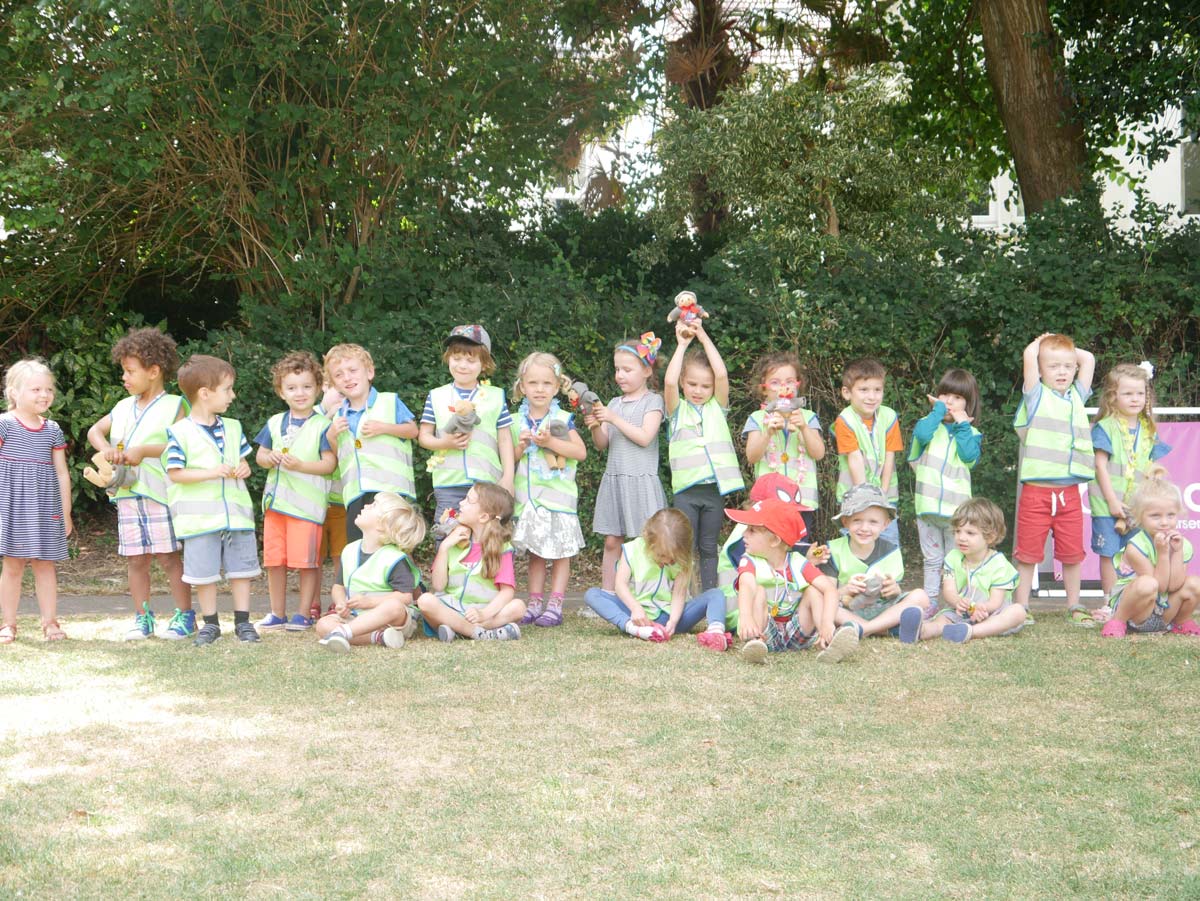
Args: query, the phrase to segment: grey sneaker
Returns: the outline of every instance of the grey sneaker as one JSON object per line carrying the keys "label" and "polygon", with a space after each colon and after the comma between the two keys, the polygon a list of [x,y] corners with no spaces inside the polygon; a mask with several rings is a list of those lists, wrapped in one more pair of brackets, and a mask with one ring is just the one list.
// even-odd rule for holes
{"label": "grey sneaker", "polygon": [[452,642],[458,637],[456,632],[449,626],[444,624],[438,626],[437,631],[437,636],[440,642]]}
{"label": "grey sneaker", "polygon": [[[853,653],[857,649],[860,639],[858,626],[854,623],[843,623],[835,632],[828,646],[817,655],[817,660],[824,663],[836,663]],[[915,610],[919,615],[920,611],[916,608],[907,608]]]}
{"label": "grey sneaker", "polygon": [[212,644],[221,637],[221,630],[219,625],[205,623],[199,630],[194,641],[194,645],[201,646]]}
{"label": "grey sneaker", "polygon": [[760,639],[753,639],[746,642],[741,649],[741,655],[744,660],[753,664],[763,664],[767,658],[768,652],[767,644]]}
{"label": "grey sneaker", "polygon": [[389,626],[382,632],[381,641],[384,646],[393,649],[399,649],[403,647],[406,641],[406,637],[402,628],[398,628],[393,626]]}
{"label": "grey sneaker", "polygon": [[243,643],[256,643],[260,641],[260,637],[253,624],[247,621],[235,624],[235,635],[238,640]]}
{"label": "grey sneaker", "polygon": [[519,640],[521,637],[521,632],[519,626],[515,623],[510,623],[493,630],[484,630],[476,637],[481,640],[493,640],[504,641]]}
{"label": "grey sneaker", "polygon": [[351,648],[349,639],[343,634],[339,632],[333,632],[318,643],[333,653],[346,654],[350,652]]}

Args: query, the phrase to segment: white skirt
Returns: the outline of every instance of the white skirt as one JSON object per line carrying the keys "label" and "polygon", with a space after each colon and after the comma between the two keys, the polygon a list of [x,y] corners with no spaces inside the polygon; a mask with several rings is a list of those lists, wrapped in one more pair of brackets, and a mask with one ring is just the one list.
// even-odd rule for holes
{"label": "white skirt", "polygon": [[573,557],[584,547],[585,543],[577,515],[551,511],[531,504],[526,506],[514,528],[512,542],[515,549],[532,553],[545,560],[554,560]]}

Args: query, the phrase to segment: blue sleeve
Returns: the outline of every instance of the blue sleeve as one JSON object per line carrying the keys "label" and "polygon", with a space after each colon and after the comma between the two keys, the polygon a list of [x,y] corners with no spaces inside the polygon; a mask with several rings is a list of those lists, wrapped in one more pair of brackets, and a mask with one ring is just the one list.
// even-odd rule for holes
{"label": "blue sleeve", "polygon": [[272,449],[272,439],[269,425],[265,425],[255,438],[254,443],[266,449]]}
{"label": "blue sleeve", "polygon": [[166,450],[167,460],[167,469],[186,468],[186,458],[182,448],[173,434],[169,430],[167,434],[168,437]]}
{"label": "blue sleeve", "polygon": [[322,433],[319,446],[319,451],[322,453],[333,450],[328,438],[328,428],[326,431]]}
{"label": "blue sleeve", "polygon": [[497,430],[510,428],[513,422],[510,410],[509,410],[506,397],[501,388],[501,411],[497,420]]}
{"label": "blue sleeve", "polygon": [[239,451],[239,457],[243,458],[247,456],[251,453],[252,449],[244,433],[241,435],[241,445]]}
{"label": "blue sleeve", "polygon": [[927,415],[923,417],[914,425],[913,434],[913,448],[910,454],[914,457],[918,456],[931,441],[946,414],[946,405],[938,400]]}
{"label": "blue sleeve", "polygon": [[395,416],[396,424],[403,424],[414,420],[415,417],[400,397],[397,394],[396,401],[396,405]]}
{"label": "blue sleeve", "polygon": [[1167,455],[1173,448],[1164,442],[1156,434],[1155,442],[1151,450],[1149,459],[1153,462],[1158,460]]}
{"label": "blue sleeve", "polygon": [[577,430],[574,414],[569,414],[567,421],[567,426],[569,430]]}
{"label": "blue sleeve", "polygon": [[753,421],[753,413],[747,419],[741,433],[744,435],[761,430],[759,426]]}
{"label": "blue sleeve", "polygon": [[1113,453],[1113,447],[1109,436],[1106,430],[1102,428],[1100,424],[1097,423],[1092,426],[1091,437],[1094,450],[1105,452],[1111,456]]}
{"label": "blue sleeve", "polygon": [[1079,393],[1081,398],[1085,404],[1093,394],[1093,389],[1089,386],[1085,391],[1078,379],[1074,384],[1074,386]]}
{"label": "blue sleeve", "polygon": [[431,392],[426,398],[421,419],[421,423],[427,423],[432,425],[436,425],[436,417],[434,411]]}
{"label": "blue sleeve", "polygon": [[981,435],[973,429],[970,423],[965,422],[959,423],[951,423],[948,427],[954,437],[958,456],[967,467],[971,468],[980,457],[981,449]]}

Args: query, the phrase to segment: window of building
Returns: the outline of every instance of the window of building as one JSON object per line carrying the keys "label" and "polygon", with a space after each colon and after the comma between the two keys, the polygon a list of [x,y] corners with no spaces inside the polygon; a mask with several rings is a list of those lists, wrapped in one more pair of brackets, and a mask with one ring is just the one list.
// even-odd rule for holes
{"label": "window of building", "polygon": [[1185,214],[1200,214],[1200,142],[1194,141],[1188,141],[1182,144],[1182,168],[1183,210]]}

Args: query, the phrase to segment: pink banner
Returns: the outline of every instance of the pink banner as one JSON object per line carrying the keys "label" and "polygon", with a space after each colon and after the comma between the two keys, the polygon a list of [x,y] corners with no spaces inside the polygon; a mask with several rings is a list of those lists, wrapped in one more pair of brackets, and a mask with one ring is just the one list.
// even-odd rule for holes
{"label": "pink banner", "polygon": [[[1200,575],[1200,422],[1165,422],[1157,424],[1161,440],[1171,447],[1170,453],[1160,461],[1170,472],[1171,480],[1180,488],[1184,502],[1179,521],[1179,530],[1192,543],[1195,553],[1188,567],[1189,574]],[[1085,581],[1099,581],[1099,559],[1091,550],[1091,516],[1084,516],[1084,545],[1088,555],[1083,563],[1082,576]],[[1040,568],[1044,573],[1049,571],[1051,563],[1048,557]],[[1061,571],[1055,566],[1054,579],[1061,582]],[[1088,512],[1086,489],[1084,495],[1084,512]]]}

